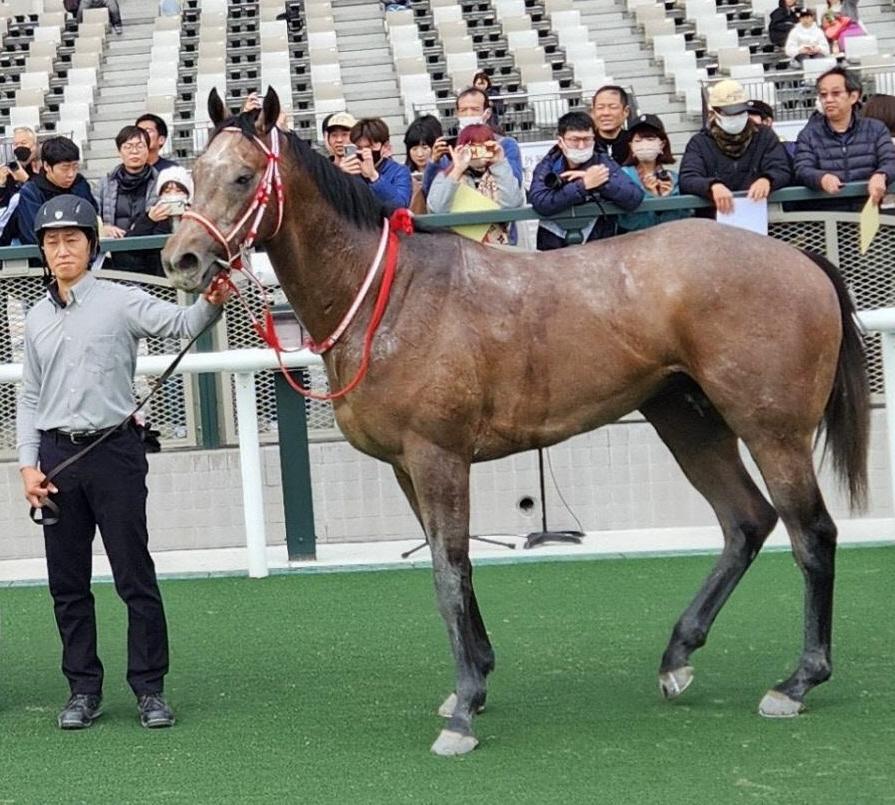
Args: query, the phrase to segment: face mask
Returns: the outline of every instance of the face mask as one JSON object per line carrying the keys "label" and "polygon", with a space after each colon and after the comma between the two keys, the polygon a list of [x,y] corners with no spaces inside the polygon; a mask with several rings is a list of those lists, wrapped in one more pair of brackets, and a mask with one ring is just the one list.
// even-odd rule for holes
{"label": "face mask", "polygon": [[13,152],[16,160],[20,163],[30,162],[31,158],[31,149],[27,147],[21,146],[15,148]]}
{"label": "face mask", "polygon": [[725,132],[731,135],[736,135],[741,133],[745,128],[748,122],[748,112],[743,112],[739,114],[731,115],[717,114],[716,119],[718,126]]}
{"label": "face mask", "polygon": [[664,151],[664,145],[661,140],[632,143],[630,147],[633,154],[638,160],[649,162],[654,161]]}
{"label": "face mask", "polygon": [[483,116],[475,116],[471,117],[458,117],[458,131],[461,131],[468,126],[473,125],[480,125],[484,123],[484,119]]}
{"label": "face mask", "polygon": [[568,161],[571,163],[579,165],[588,162],[593,156],[594,150],[594,146],[589,146],[585,148],[573,148],[565,146],[564,149],[564,153]]}

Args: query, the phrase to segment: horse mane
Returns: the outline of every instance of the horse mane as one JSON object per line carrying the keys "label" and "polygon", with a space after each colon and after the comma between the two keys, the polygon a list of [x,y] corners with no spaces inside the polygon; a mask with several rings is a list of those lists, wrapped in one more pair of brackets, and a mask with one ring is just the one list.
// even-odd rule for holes
{"label": "horse mane", "polygon": [[[312,179],[322,196],[334,211],[349,222],[362,229],[381,230],[383,219],[390,215],[392,208],[380,202],[366,184],[341,171],[327,159],[312,149],[308,143],[293,133],[280,130],[281,135],[290,145],[292,154]],[[237,128],[248,138],[256,137],[255,123],[260,111],[254,110],[230,118],[219,125],[211,136],[212,141],[222,129],[230,127]]]}

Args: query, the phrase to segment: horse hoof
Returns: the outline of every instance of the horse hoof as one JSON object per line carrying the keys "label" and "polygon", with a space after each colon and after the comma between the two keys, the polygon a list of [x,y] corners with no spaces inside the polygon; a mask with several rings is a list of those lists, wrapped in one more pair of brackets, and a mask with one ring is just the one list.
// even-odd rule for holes
{"label": "horse hoof", "polygon": [[689,687],[693,680],[694,674],[694,670],[692,666],[683,666],[683,667],[664,673],[660,673],[659,678],[659,685],[660,691],[665,699],[673,699],[678,697]]}
{"label": "horse hoof", "polygon": [[[457,697],[456,693],[452,692],[439,707],[437,712],[440,717],[447,718],[451,718],[454,714],[457,703]],[[483,712],[486,705],[482,705],[476,708],[476,713],[479,714]]]}
{"label": "horse hoof", "polygon": [[465,754],[476,748],[478,744],[478,740],[472,735],[468,735],[445,729],[440,734],[431,747],[431,751],[435,754],[441,756],[452,756]]}
{"label": "horse hoof", "polygon": [[759,707],[759,714],[764,717],[769,718],[793,718],[799,715],[805,708],[804,704],[789,697],[785,694],[776,690],[770,690],[765,695],[761,701]]}

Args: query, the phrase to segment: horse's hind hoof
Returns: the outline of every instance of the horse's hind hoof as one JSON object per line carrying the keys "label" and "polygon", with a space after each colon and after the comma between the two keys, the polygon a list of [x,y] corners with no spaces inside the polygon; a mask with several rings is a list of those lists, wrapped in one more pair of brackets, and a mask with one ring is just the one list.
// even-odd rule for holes
{"label": "horse's hind hoof", "polygon": [[467,754],[477,747],[479,741],[472,735],[467,735],[450,730],[444,729],[430,748],[434,754],[441,756],[451,756]]}
{"label": "horse's hind hoof", "polygon": [[769,718],[793,718],[798,716],[805,708],[804,703],[794,700],[782,692],[772,689],[767,692],[761,701],[759,707],[759,714],[764,717]]}
{"label": "horse's hind hoof", "polygon": [[[457,703],[457,696],[455,692],[452,692],[439,707],[437,712],[440,717],[447,718],[451,718],[454,714]],[[485,704],[483,704],[476,709],[476,713],[479,714],[483,712],[485,708]]]}
{"label": "horse's hind hoof", "polygon": [[693,680],[694,675],[694,671],[693,667],[688,665],[659,675],[659,685],[660,691],[665,699],[673,699],[678,697],[689,687]]}

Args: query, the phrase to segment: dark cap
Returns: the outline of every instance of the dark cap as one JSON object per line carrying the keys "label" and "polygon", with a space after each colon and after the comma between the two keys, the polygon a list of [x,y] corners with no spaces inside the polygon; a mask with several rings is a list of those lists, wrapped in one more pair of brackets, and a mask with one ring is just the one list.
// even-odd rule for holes
{"label": "dark cap", "polygon": [[747,110],[750,114],[757,114],[763,119],[769,119],[773,120],[775,116],[773,108],[767,103],[761,100],[748,100],[746,104]]}
{"label": "dark cap", "polygon": [[650,128],[658,132],[664,137],[667,136],[661,119],[657,115],[651,114],[641,114],[634,119],[629,126],[629,132],[633,132],[640,128]]}

